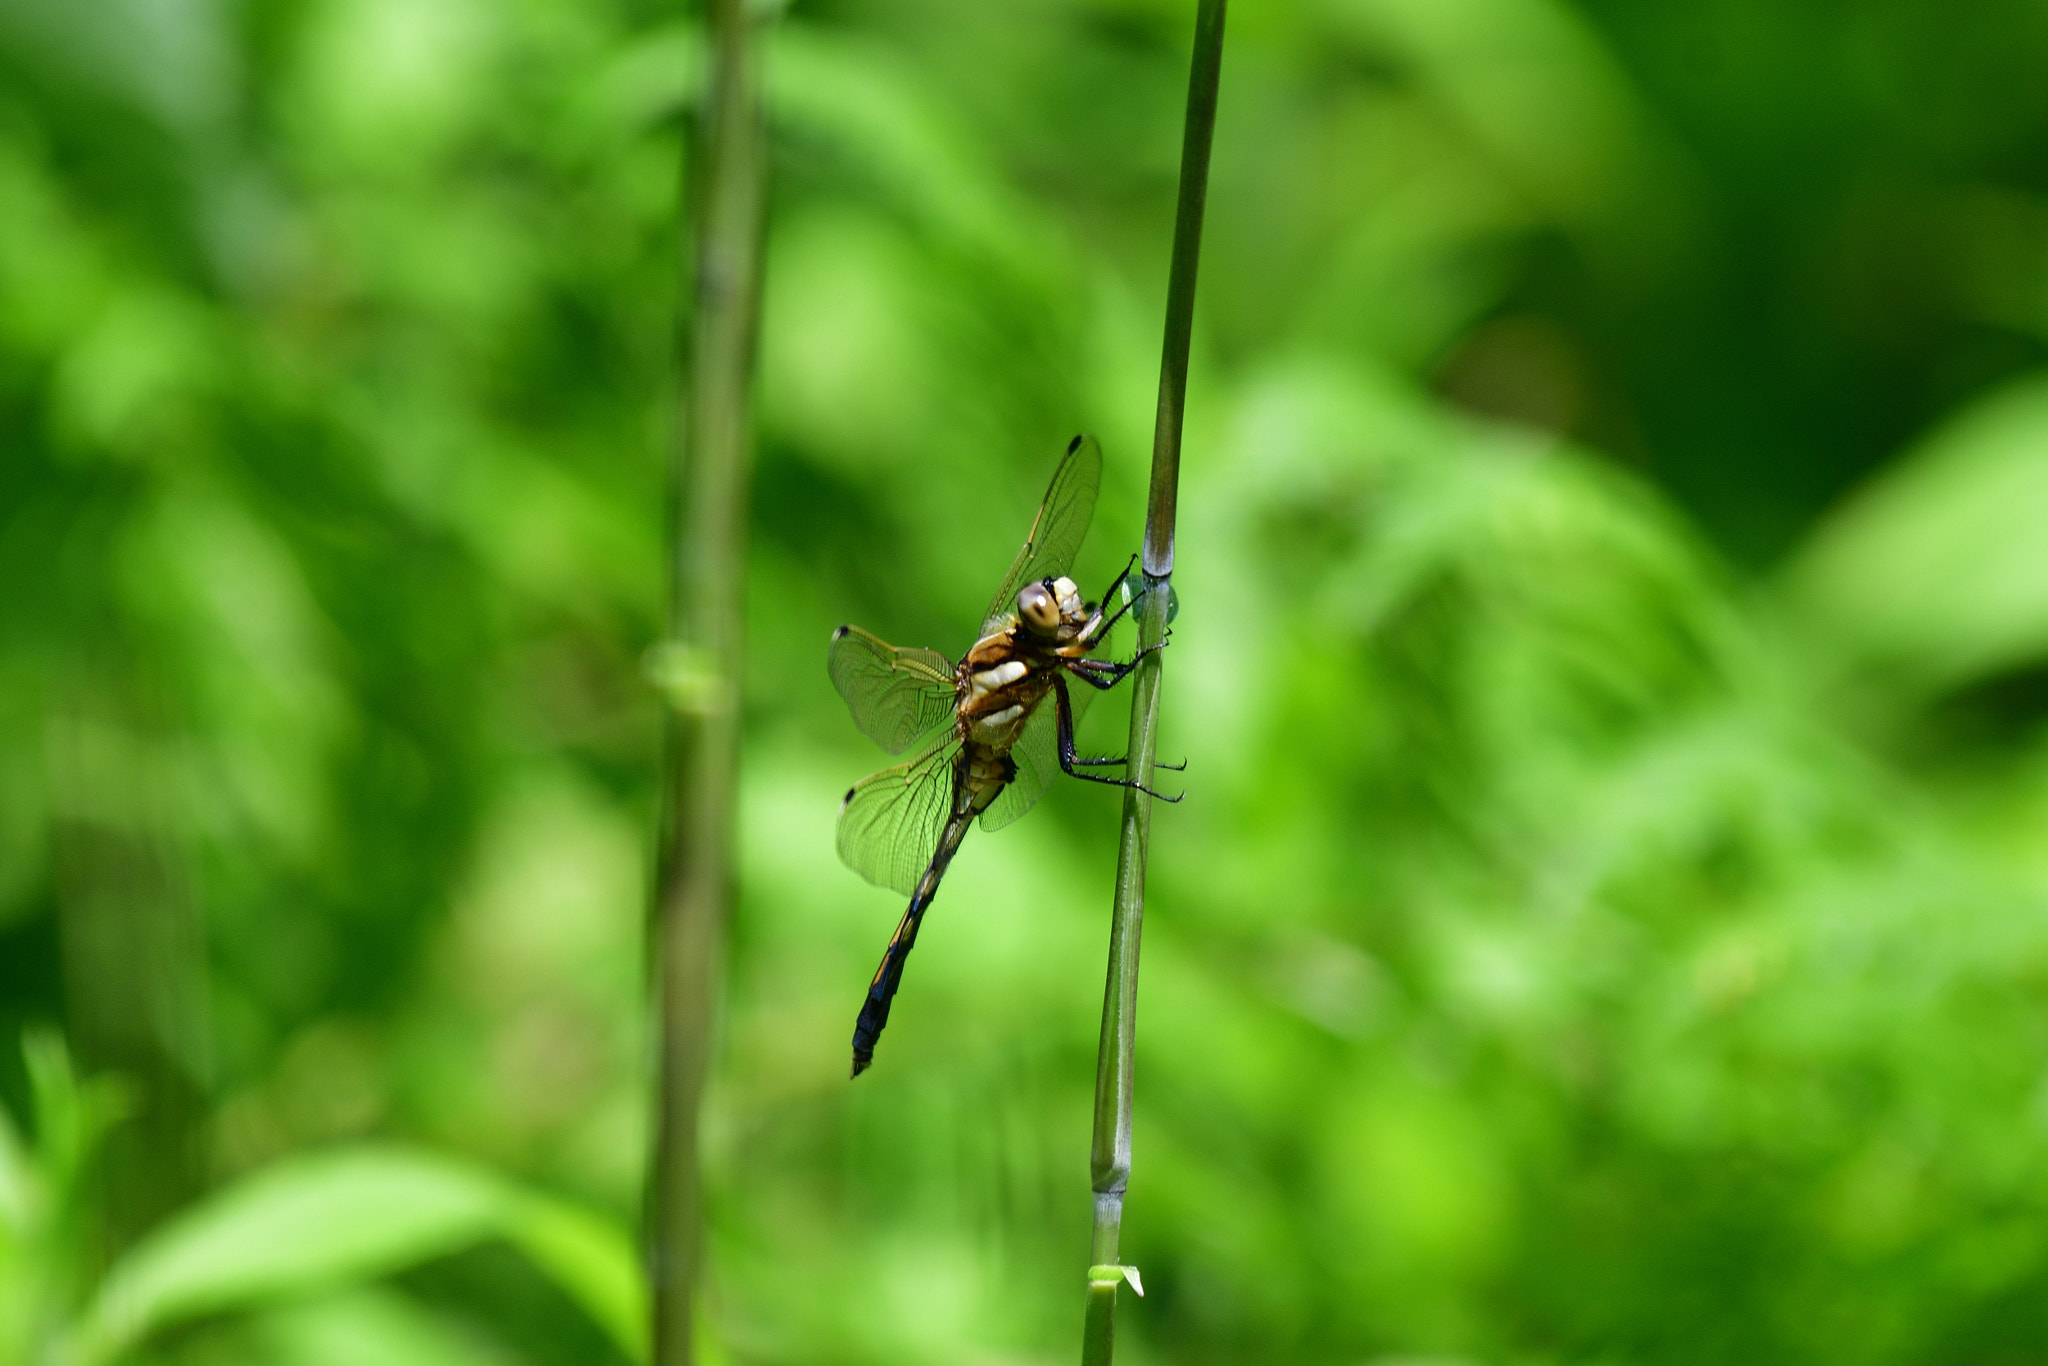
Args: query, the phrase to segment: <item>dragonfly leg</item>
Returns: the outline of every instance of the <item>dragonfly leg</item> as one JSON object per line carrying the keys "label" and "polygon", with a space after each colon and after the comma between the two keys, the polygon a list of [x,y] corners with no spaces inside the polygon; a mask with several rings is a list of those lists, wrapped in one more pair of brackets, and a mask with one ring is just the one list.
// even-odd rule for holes
{"label": "dragonfly leg", "polygon": [[1178,803],[1186,794],[1167,796],[1133,780],[1106,777],[1081,770],[1085,766],[1076,758],[1072,704],[1063,677],[1056,672],[1053,677],[1058,727],[1058,756],[1062,771],[1072,777],[1114,786],[1139,790],[1167,803]]}
{"label": "dragonfly leg", "polygon": [[1080,679],[1098,690],[1107,691],[1115,687],[1130,671],[1130,666],[1094,661],[1074,661],[1068,665],[1070,671]]}
{"label": "dragonfly leg", "polygon": [[[1132,671],[1146,654],[1164,648],[1165,641],[1141,651],[1128,662],[1102,661],[1085,659],[1069,661],[1067,667],[1084,681],[1097,689],[1106,691],[1112,688]],[[1085,759],[1076,757],[1073,761],[1076,766],[1113,766],[1127,763],[1127,755]],[[1182,762],[1173,764],[1156,763],[1155,768],[1178,772],[1185,771],[1186,763]]]}
{"label": "dragonfly leg", "polygon": [[[1083,635],[1091,642],[1101,639],[1140,599],[1140,595],[1132,595],[1106,620],[1101,618],[1099,607],[1097,611],[1097,619]],[[1106,605],[1121,586],[1125,584],[1138,558],[1134,553],[1118,577],[1110,586],[1100,601]]]}
{"label": "dragonfly leg", "polygon": [[[1107,602],[1128,579],[1130,572],[1137,562],[1138,556],[1134,553],[1127,561],[1126,565],[1104,595],[1102,601]],[[1124,611],[1138,599],[1134,596],[1124,606]]]}
{"label": "dragonfly leg", "polygon": [[1118,661],[1079,659],[1065,661],[1068,669],[1093,687],[1105,691],[1111,689],[1132,671],[1145,656],[1165,648],[1166,641],[1141,649],[1130,661]]}
{"label": "dragonfly leg", "polygon": [[[1100,766],[1104,767],[1122,765],[1128,762],[1127,755],[1113,757],[1087,758],[1076,757],[1073,761],[1076,766]],[[1179,772],[1184,772],[1187,764],[1183,761],[1171,764],[1155,762],[1155,769]]]}

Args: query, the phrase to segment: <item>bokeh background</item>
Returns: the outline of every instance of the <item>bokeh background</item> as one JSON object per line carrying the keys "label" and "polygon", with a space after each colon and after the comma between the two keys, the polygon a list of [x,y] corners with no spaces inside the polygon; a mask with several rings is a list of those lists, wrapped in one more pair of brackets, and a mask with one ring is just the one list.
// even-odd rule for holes
{"label": "bokeh background", "polygon": [[[1189,800],[1155,822],[1127,1249],[1150,1293],[1122,1316],[1132,1362],[1877,1363],[2038,1361],[2048,1338],[2048,90],[2048,11],[2031,2],[1272,0],[1231,16],[1196,331],[1163,745],[1188,759]],[[650,1065],[641,962],[659,712],[642,663],[659,636],[663,468],[672,431],[682,143],[701,63],[690,15],[639,0],[5,0],[0,5],[0,1103],[0,1358],[38,1363],[79,1328],[121,1252],[262,1179],[367,1141],[578,1211],[595,1241],[630,1239],[639,1201]],[[835,863],[837,797],[877,764],[824,677],[824,642],[840,621],[957,653],[1072,431],[1100,432],[1110,465],[1081,577],[1104,582],[1137,546],[1192,6],[1179,0],[800,0],[772,40],[774,170],[753,507],[741,892],[709,1127],[714,1361],[1031,1364],[1073,1359],[1086,1261],[1088,1116],[1113,860],[1114,796],[1067,783],[1015,828],[970,839],[937,903],[873,1073],[845,1081],[851,1015],[900,904]],[[184,1363],[592,1363],[626,1359],[573,1273],[490,1222],[187,1308],[135,1351]],[[315,1264],[368,1206],[330,1191],[281,1221],[216,1222],[209,1254],[261,1282],[283,1241]],[[1104,702],[1089,729],[1113,747],[1123,708]]]}

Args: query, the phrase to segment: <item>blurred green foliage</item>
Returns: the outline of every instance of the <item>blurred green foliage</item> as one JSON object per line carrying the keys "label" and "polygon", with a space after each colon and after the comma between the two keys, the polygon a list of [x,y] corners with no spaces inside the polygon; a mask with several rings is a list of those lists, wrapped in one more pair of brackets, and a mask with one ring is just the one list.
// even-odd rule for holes
{"label": "blurred green foliage", "polygon": [[[1190,800],[1156,822],[1127,1256],[1146,1276],[1124,1334],[1133,1361],[2020,1362],[2048,1339],[2047,559],[2037,527],[2048,480],[2048,23],[2039,6],[1630,5],[1599,0],[1300,0],[1232,16],[1197,328],[1164,745],[1189,759]],[[428,1147],[494,1190],[550,1188],[632,1221],[646,1125],[641,929],[657,715],[641,662],[656,639],[683,138],[698,58],[685,17],[631,0],[295,0],[271,5],[5,0],[0,31],[0,1039],[56,1021],[87,1072],[123,1077],[131,1114],[76,1194],[62,1256],[0,1255],[0,1312],[62,1303],[194,1219],[262,1266],[217,1204],[368,1136]],[[1115,800],[1068,783],[1012,831],[970,839],[935,909],[874,1073],[844,1082],[852,1010],[899,906],[835,863],[835,801],[878,757],[843,718],[820,666],[829,629],[853,619],[897,641],[959,651],[1066,437],[1098,430],[1111,462],[1082,578],[1104,583],[1137,544],[1190,6],[1143,0],[984,5],[816,0],[783,19],[772,52],[776,166],[762,353],[739,919],[711,1112],[713,1315],[730,1361],[1002,1363],[1072,1358],[1086,1261],[1088,1123]],[[617,1299],[468,1225],[152,1339],[143,1351],[176,1362],[617,1361]],[[0,1047],[0,1091],[43,1153],[65,1151],[24,1070]],[[32,1167],[6,1139],[0,1238]],[[347,1219],[304,1221],[341,1258]]]}
{"label": "blurred green foliage", "polygon": [[374,1295],[336,1293],[484,1239],[501,1238],[518,1247],[588,1311],[627,1353],[639,1354],[645,1313],[631,1241],[603,1216],[521,1189],[471,1165],[391,1148],[342,1148],[284,1160],[185,1209],[130,1248],[101,1276],[92,1275],[93,1239],[88,1224],[106,1133],[122,1116],[120,1088],[103,1080],[80,1084],[59,1040],[38,1032],[24,1048],[36,1111],[37,1144],[30,1149],[0,1112],[0,1359],[50,1366],[92,1366],[130,1358],[136,1345],[181,1323],[233,1311],[261,1310],[251,1348],[305,1320],[298,1299],[325,1291],[314,1320],[353,1337],[357,1358],[287,1349],[287,1356],[302,1360],[468,1361],[476,1354],[455,1349],[432,1317]]}

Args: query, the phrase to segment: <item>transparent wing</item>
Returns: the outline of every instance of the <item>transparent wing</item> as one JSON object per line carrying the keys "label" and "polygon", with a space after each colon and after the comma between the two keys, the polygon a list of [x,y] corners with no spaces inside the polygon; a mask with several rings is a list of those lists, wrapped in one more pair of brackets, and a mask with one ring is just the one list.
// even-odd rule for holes
{"label": "transparent wing", "polygon": [[[1057,698],[1049,691],[1027,720],[1010,752],[1017,774],[980,817],[983,830],[997,830],[1019,818],[1037,803],[1059,772],[1057,733]],[[1094,689],[1082,685],[1068,689],[1077,727]]]}
{"label": "transparent wing", "polygon": [[903,752],[913,741],[951,717],[956,699],[953,665],[943,656],[929,649],[893,647],[858,627],[840,626],[833,634],[828,656],[828,671],[860,730],[892,754]]}
{"label": "transparent wing", "polygon": [[1066,574],[1088,529],[1099,490],[1102,465],[1101,449],[1094,438],[1085,434],[1075,437],[1057,468],[1025,542],[985,615],[985,625],[1012,612],[1017,591],[1027,582]]}
{"label": "transparent wing", "polygon": [[909,896],[930,861],[952,805],[955,759],[961,747],[957,738],[949,733],[936,739],[911,760],[869,775],[848,791],[837,824],[837,849],[842,862],[873,884]]}

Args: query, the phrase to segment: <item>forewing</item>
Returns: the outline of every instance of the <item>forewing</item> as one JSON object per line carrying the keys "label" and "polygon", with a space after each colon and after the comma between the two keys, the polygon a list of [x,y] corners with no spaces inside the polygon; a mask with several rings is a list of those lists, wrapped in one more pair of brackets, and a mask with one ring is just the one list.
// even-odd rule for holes
{"label": "forewing", "polygon": [[[980,817],[983,830],[994,831],[1018,819],[1035,805],[1060,771],[1058,758],[1057,696],[1050,690],[1028,718],[1009,754],[1016,768],[1015,776]],[[1077,725],[1094,689],[1069,686],[1068,690]]]}
{"label": "forewing", "polygon": [[945,657],[929,649],[894,647],[858,627],[841,626],[833,634],[828,656],[828,672],[861,731],[892,754],[903,752],[913,741],[951,717],[955,702],[954,669]]}
{"label": "forewing", "polygon": [[984,627],[1014,610],[1014,597],[1026,582],[1066,575],[1088,529],[1099,490],[1103,455],[1094,437],[1084,434],[1075,438],[1056,470],[1025,543],[986,612]]}
{"label": "forewing", "polygon": [[865,777],[849,791],[843,803],[837,826],[837,849],[842,862],[871,883],[909,896],[931,859],[951,808],[958,739],[950,734],[935,741],[911,760]]}

